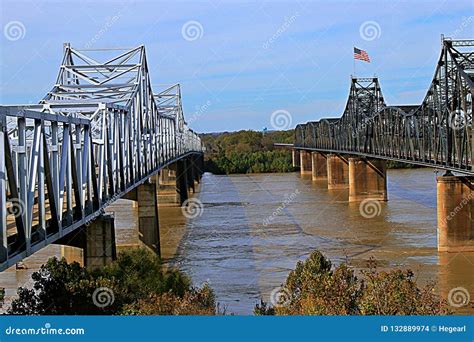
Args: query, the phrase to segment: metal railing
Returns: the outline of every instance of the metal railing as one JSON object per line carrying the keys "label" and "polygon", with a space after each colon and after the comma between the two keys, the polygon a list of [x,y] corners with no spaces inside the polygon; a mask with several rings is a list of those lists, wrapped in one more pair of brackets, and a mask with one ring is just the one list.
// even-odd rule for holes
{"label": "metal railing", "polygon": [[143,46],[126,51],[101,63],[66,44],[63,60],[56,85],[38,105],[0,106],[0,238],[0,270],[4,269],[101,215],[106,207],[143,182],[167,165],[190,154],[202,153],[203,149],[199,136],[188,127],[184,119],[179,84],[170,88],[176,91],[168,96],[175,103],[172,111],[162,107],[158,95],[153,95]]}

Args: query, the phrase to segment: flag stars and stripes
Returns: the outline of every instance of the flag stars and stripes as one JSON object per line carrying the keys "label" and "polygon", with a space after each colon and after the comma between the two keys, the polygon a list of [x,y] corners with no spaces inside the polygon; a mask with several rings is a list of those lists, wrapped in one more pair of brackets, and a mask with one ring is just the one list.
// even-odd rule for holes
{"label": "flag stars and stripes", "polygon": [[366,51],[364,50],[359,49],[355,47],[354,48],[354,59],[363,60],[361,61],[369,62],[370,64],[370,59]]}

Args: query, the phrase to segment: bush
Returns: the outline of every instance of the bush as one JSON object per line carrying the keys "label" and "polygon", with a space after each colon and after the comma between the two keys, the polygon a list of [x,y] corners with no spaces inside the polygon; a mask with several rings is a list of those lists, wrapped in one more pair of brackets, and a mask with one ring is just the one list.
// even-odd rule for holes
{"label": "bush", "polygon": [[[192,288],[190,279],[186,275],[175,269],[165,270],[159,258],[153,253],[145,249],[131,249],[120,253],[117,259],[111,265],[91,271],[75,262],[68,265],[65,259],[52,258],[36,272],[31,276],[34,281],[33,289],[18,288],[18,298],[13,301],[8,311],[9,314],[32,315],[77,315],[118,314],[138,312],[142,314],[186,314],[204,312],[208,314],[214,314],[216,309],[212,290],[208,287],[201,289]],[[114,299],[108,301],[108,305],[95,305],[94,301],[102,303],[99,297],[94,298],[94,292],[100,288],[106,288]]]}
{"label": "bush", "polygon": [[281,290],[284,300],[273,307],[263,301],[254,308],[255,315],[396,315],[437,315],[450,314],[446,304],[433,291],[434,284],[419,288],[413,279],[413,273],[409,271],[395,270],[387,272],[378,272],[373,259],[370,263],[369,271],[363,271],[361,280],[356,277],[354,271],[344,264],[333,269],[330,261],[319,252],[315,250],[306,261],[298,262],[295,269],[289,273],[286,281]]}

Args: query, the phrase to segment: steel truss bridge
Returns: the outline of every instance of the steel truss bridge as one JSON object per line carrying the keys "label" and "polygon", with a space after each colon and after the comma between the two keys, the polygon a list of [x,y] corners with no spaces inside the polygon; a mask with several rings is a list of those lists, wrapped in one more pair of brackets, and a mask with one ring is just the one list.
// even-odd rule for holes
{"label": "steel truss bridge", "polygon": [[176,85],[154,94],[151,83],[148,64],[144,46],[128,49],[78,50],[65,43],[63,57],[56,83],[49,93],[37,105],[0,106],[0,271],[100,216],[106,207],[128,192],[146,181],[164,167],[193,154],[202,154],[201,138],[186,125],[182,110],[180,87]]}
{"label": "steel truss bridge", "polygon": [[473,123],[472,118],[474,82],[474,40],[457,40],[443,39],[441,52],[433,79],[424,99],[420,105],[412,105],[390,106],[385,104],[378,78],[352,78],[349,96],[342,116],[338,119],[330,118],[298,125],[295,130],[295,148],[340,154],[356,155],[423,165],[474,175],[473,161],[474,155]]}

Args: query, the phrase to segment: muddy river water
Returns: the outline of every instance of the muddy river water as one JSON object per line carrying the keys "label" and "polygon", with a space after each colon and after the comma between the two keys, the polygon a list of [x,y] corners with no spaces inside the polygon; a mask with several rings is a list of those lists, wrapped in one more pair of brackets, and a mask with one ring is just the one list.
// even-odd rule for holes
{"label": "muddy river water", "polygon": [[[206,173],[195,197],[204,204],[201,215],[192,219],[184,217],[180,208],[160,208],[160,227],[163,258],[167,263],[178,267],[190,275],[196,285],[206,282],[214,289],[219,303],[227,308],[227,312],[238,314],[251,314],[254,306],[261,298],[268,300],[270,292],[282,283],[297,261],[306,258],[312,250],[320,250],[335,263],[346,262],[355,267],[365,267],[369,258],[374,256],[381,268],[396,267],[413,269],[420,284],[436,280],[439,293],[446,298],[451,288],[462,287],[468,290],[474,300],[474,253],[438,253],[436,247],[437,240],[436,219],[436,174],[430,169],[388,170],[388,202],[382,203],[375,217],[368,218],[361,214],[358,204],[348,203],[348,190],[328,190],[325,181],[314,181],[297,173],[220,176]],[[0,283],[8,297],[14,296],[17,286],[31,285],[30,274],[50,256],[61,254],[60,246],[51,245],[25,260],[28,270],[16,270],[12,268],[0,274]],[[120,200],[108,210],[115,212],[118,248],[136,244],[136,209],[130,201]],[[457,312],[474,314],[473,302]]]}

